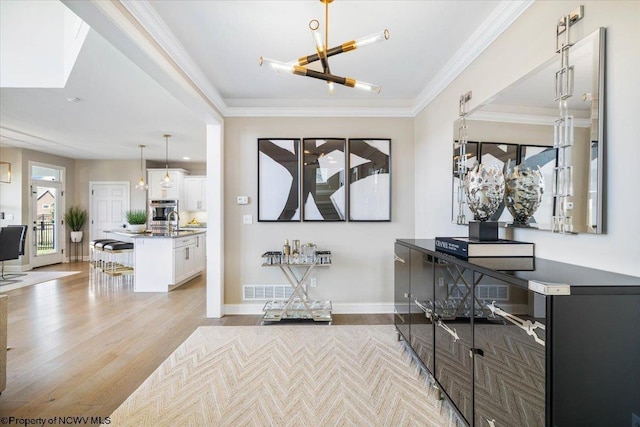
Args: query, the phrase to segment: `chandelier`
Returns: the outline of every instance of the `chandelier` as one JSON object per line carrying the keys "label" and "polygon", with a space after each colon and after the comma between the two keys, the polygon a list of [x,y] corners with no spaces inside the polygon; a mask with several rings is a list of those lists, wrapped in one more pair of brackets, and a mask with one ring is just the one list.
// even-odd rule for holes
{"label": "chandelier", "polygon": [[[260,57],[259,62],[260,66],[266,66],[280,72],[288,72],[294,74],[327,81],[330,95],[335,92],[335,84],[340,84],[348,87],[352,87],[376,93],[380,93],[380,86],[351,78],[338,76],[331,73],[329,65],[329,57],[390,39],[389,38],[389,31],[385,30],[354,40],[349,41],[328,49],[328,5],[334,0],[320,0],[325,6],[325,37],[324,42],[318,30],[320,25],[319,20],[313,19],[308,23],[316,46],[316,54],[301,57],[288,63],[267,58]],[[307,65],[320,60],[323,71],[318,71],[305,67]]]}

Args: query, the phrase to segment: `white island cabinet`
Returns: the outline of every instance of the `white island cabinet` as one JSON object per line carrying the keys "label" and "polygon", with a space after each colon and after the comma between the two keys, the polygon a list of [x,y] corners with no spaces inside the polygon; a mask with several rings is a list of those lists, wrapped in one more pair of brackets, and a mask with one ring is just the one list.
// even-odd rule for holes
{"label": "white island cabinet", "polygon": [[134,272],[134,292],[167,292],[183,284],[202,273],[205,267],[204,258],[205,242],[205,231],[182,231],[175,235],[141,235],[134,238],[135,267]]}

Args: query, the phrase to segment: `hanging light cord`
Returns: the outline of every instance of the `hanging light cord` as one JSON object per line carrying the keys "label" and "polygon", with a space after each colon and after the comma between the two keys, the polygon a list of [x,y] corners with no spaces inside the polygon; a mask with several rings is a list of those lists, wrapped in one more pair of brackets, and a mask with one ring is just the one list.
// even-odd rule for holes
{"label": "hanging light cord", "polygon": [[143,179],[143,151],[144,145],[140,145],[141,156],[140,157],[140,163],[141,179]]}
{"label": "hanging light cord", "polygon": [[168,174],[168,135],[165,135],[165,148],[166,146],[165,155],[165,165],[166,171]]}

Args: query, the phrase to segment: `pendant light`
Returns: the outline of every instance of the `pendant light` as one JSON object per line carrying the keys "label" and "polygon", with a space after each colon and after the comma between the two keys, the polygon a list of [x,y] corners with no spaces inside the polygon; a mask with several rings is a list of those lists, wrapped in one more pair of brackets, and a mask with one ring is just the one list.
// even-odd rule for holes
{"label": "pendant light", "polygon": [[172,135],[166,134],[164,135],[163,135],[165,139],[166,153],[165,160],[165,174],[160,184],[162,189],[163,188],[172,188],[174,183],[170,176],[168,170],[168,138]]}
{"label": "pendant light", "polygon": [[144,191],[148,190],[148,185],[145,181],[144,177],[143,160],[143,149],[147,146],[143,145],[139,145],[140,149],[140,179],[136,186],[134,187],[138,190],[140,190]]}

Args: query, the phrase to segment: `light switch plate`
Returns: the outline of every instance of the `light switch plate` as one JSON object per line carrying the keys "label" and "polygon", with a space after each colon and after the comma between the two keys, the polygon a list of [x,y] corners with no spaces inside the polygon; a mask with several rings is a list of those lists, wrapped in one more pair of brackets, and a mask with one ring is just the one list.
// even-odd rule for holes
{"label": "light switch plate", "polygon": [[237,196],[237,204],[240,205],[244,205],[248,204],[248,196]]}
{"label": "light switch plate", "polygon": [[243,224],[251,224],[253,223],[253,219],[252,215],[243,215]]}

